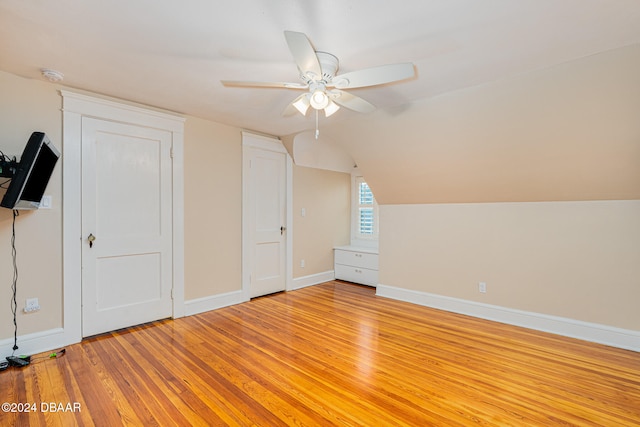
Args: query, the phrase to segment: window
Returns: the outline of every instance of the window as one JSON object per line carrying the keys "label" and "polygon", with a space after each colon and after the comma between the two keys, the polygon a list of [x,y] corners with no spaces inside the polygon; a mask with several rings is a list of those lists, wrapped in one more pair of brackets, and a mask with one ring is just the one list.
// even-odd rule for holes
{"label": "window", "polygon": [[353,224],[353,239],[358,240],[377,240],[378,232],[378,207],[373,194],[369,186],[362,176],[354,176],[354,210],[353,215],[354,219]]}

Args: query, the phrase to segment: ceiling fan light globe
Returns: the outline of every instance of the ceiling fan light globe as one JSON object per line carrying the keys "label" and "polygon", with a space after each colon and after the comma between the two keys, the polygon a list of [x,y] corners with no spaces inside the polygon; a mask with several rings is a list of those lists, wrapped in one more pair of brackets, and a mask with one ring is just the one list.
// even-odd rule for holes
{"label": "ceiling fan light globe", "polygon": [[312,93],[310,100],[310,103],[313,108],[319,110],[326,108],[329,104],[329,99],[327,95],[323,90],[317,90]]}

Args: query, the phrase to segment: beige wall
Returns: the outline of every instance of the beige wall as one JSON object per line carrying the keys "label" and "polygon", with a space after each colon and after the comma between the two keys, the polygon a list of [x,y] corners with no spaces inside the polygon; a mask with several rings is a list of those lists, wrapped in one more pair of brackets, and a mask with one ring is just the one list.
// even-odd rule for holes
{"label": "beige wall", "polygon": [[[640,331],[638,304],[640,300],[640,201],[593,201],[579,202],[400,205],[381,205],[380,266],[380,282],[385,285],[539,313]],[[478,293],[478,284],[481,280],[487,284],[487,294]]]}
{"label": "beige wall", "polygon": [[[62,326],[62,262],[61,162],[59,162],[45,193],[52,196],[53,206],[52,210],[22,211],[16,221],[16,243],[19,274],[17,286],[18,320],[18,334],[23,335]],[[33,131],[44,131],[57,148],[62,149],[62,128],[61,99],[54,85],[17,77],[0,71],[0,149],[6,154],[20,156],[29,137]],[[11,287],[13,272],[11,252],[12,211],[0,207],[0,339],[13,337],[13,323],[10,309]],[[39,298],[41,310],[30,314],[23,313],[25,298]],[[0,195],[4,195],[5,190],[1,190]]]}
{"label": "beige wall", "polygon": [[[22,211],[16,221],[16,242],[18,269],[17,300],[18,335],[22,335],[62,326],[62,219],[61,198],[62,188],[61,173],[62,165],[59,161],[45,193],[52,196],[53,205],[52,210]],[[31,133],[35,131],[44,131],[58,149],[62,149],[62,101],[54,85],[26,79],[0,72],[0,149],[7,155],[19,157]],[[13,269],[11,258],[11,234],[12,214],[10,209],[0,208],[0,285],[0,339],[13,337],[13,324],[10,304]],[[26,298],[38,298],[41,308],[38,312],[27,314],[22,312]],[[0,195],[4,195],[5,190],[1,190]]]}
{"label": "beige wall", "polygon": [[[339,245],[345,245],[349,243],[350,221],[350,175],[345,173],[298,166],[294,166],[293,173],[293,277],[297,278],[325,272],[333,270],[333,247]],[[306,215],[302,218],[301,211],[303,207],[306,211]],[[305,259],[305,267],[301,269],[300,262]]]}
{"label": "beige wall", "polygon": [[242,197],[242,142],[240,129],[188,116],[185,125],[185,145],[184,149],[185,173],[185,300],[189,300],[234,291],[241,290]]}

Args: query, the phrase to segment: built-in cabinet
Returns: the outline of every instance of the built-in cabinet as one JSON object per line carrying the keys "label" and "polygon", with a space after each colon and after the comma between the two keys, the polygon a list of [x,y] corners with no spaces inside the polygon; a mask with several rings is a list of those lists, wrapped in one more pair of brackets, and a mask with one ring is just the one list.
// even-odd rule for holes
{"label": "built-in cabinet", "polygon": [[352,246],[341,246],[334,248],[334,266],[335,278],[356,283],[372,286],[377,286],[379,277],[378,270],[378,253],[377,249]]}

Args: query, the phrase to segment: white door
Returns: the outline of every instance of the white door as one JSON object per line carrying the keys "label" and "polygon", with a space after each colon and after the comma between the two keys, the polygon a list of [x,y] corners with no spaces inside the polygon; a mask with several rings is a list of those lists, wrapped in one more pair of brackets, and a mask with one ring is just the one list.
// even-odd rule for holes
{"label": "white door", "polygon": [[250,244],[251,269],[250,276],[250,298],[285,290],[286,280],[286,175],[286,153],[270,151],[250,147],[248,156],[249,166],[248,205],[249,231],[251,235]]}
{"label": "white door", "polygon": [[171,197],[171,132],[84,117],[82,121],[82,231],[83,235],[82,264],[82,336],[88,336],[172,316],[171,290],[172,286]]}

